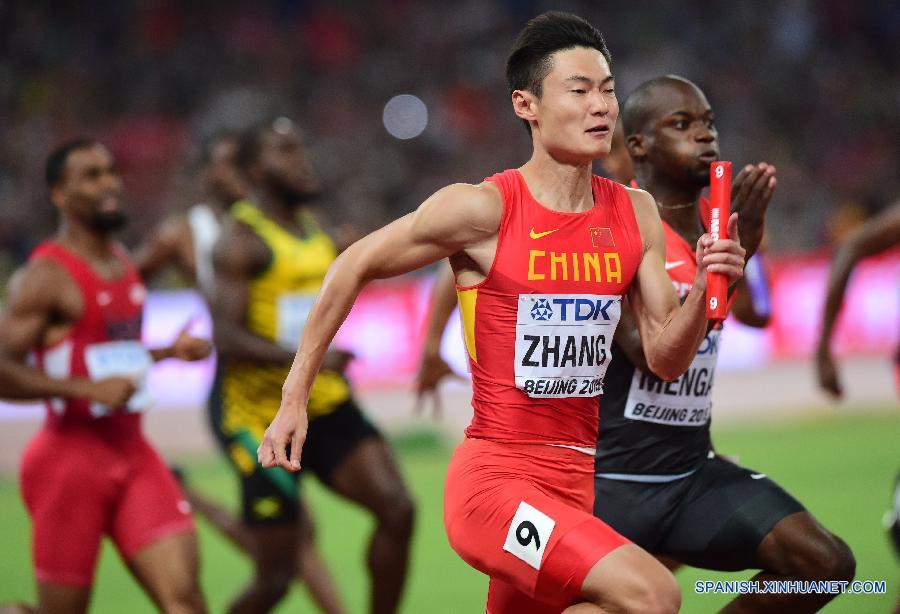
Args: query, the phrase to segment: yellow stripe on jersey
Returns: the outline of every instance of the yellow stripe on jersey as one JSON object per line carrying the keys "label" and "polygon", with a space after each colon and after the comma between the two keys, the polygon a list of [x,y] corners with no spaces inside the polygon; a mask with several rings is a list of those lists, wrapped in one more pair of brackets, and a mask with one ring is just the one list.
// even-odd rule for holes
{"label": "yellow stripe on jersey", "polygon": [[[253,278],[248,286],[247,327],[250,332],[291,349],[295,348],[309,307],[320,288],[328,268],[338,254],[333,242],[309,215],[302,215],[297,219],[308,235],[303,238],[294,235],[269,218],[248,200],[233,204],[231,211],[233,217],[247,226],[262,240],[271,252],[271,261],[268,267]],[[229,360],[223,367],[222,391],[223,399],[223,429],[230,434],[243,429],[260,436],[277,411],[281,401],[281,389],[291,365],[272,364],[266,365]],[[323,372],[316,379],[310,392],[308,411],[311,419],[329,413],[350,397],[349,385],[340,374]]]}
{"label": "yellow stripe on jersey", "polygon": [[477,288],[463,290],[457,290],[458,302],[464,331],[465,343],[470,358],[477,363],[477,354],[475,342],[475,312],[477,297]]}

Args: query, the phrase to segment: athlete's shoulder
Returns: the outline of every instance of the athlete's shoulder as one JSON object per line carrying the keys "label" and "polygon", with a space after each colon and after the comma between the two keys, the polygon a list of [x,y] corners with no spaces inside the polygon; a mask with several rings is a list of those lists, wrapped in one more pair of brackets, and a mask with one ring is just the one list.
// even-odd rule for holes
{"label": "athlete's shoulder", "polygon": [[659,245],[663,250],[665,245],[664,233],[660,216],[656,205],[656,201],[650,193],[642,189],[627,186],[623,187],[631,202],[645,252],[652,245]]}
{"label": "athlete's shoulder", "polygon": [[499,230],[503,209],[502,195],[496,185],[489,181],[478,184],[468,184],[460,183],[447,186],[439,190],[423,203],[416,215],[415,226],[422,228],[432,228],[436,231],[444,232],[451,229],[456,230],[466,229],[475,234],[494,234]]}
{"label": "athlete's shoulder", "polygon": [[267,247],[263,241],[248,223],[237,216],[228,215],[223,222],[220,235],[213,248],[213,265],[216,272],[240,275],[250,275],[261,267],[266,265],[271,256]]}
{"label": "athlete's shoulder", "polygon": [[48,255],[39,257],[34,257],[12,274],[8,283],[7,302],[7,308],[37,308],[50,306],[54,304],[67,292],[77,289],[71,276],[61,261]]}
{"label": "athlete's shoulder", "polygon": [[651,194],[645,190],[636,187],[626,186],[622,186],[631,201],[636,213],[641,213],[645,214],[651,212],[658,218],[658,212],[656,206],[655,200]]}

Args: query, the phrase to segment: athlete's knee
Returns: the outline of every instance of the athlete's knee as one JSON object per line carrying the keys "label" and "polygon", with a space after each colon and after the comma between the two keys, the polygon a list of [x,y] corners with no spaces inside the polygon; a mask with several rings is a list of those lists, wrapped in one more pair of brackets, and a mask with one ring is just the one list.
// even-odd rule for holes
{"label": "athlete's knee", "polygon": [[584,597],[604,609],[610,611],[641,612],[664,614],[678,612],[681,605],[681,596],[679,587],[673,575],[661,564],[644,552],[641,556],[622,559],[623,568],[619,568],[612,585],[609,578],[603,578],[601,573],[592,578],[593,570],[584,583],[582,590]]}
{"label": "athlete's knee", "polygon": [[379,530],[398,540],[410,540],[412,533],[415,515],[415,505],[412,499],[406,491],[402,489],[399,493],[387,498],[373,510],[378,520]]}
{"label": "athlete's knee", "polygon": [[777,549],[782,552],[785,562],[777,571],[810,580],[851,580],[855,576],[856,560],[848,545],[837,536],[820,527],[816,526],[814,530],[807,531],[803,533],[779,531],[775,533]]}
{"label": "athlete's knee", "polygon": [[201,614],[206,611],[204,598],[196,578],[192,579],[186,579],[171,586],[159,596],[159,606],[161,611],[167,614]]}
{"label": "athlete's knee", "polygon": [[680,590],[674,577],[669,572],[663,574],[655,574],[636,579],[632,586],[624,593],[620,611],[665,614],[677,613],[681,606],[681,597]]}
{"label": "athlete's knee", "polygon": [[803,576],[813,579],[850,581],[854,578],[856,570],[856,560],[848,545],[841,539],[835,535],[826,532],[817,541],[804,561],[804,568],[800,570]]}
{"label": "athlete's knee", "polygon": [[287,593],[297,571],[296,566],[286,564],[273,569],[267,569],[264,573],[261,571],[257,573],[254,582],[254,590],[264,602],[273,605],[281,601]]}

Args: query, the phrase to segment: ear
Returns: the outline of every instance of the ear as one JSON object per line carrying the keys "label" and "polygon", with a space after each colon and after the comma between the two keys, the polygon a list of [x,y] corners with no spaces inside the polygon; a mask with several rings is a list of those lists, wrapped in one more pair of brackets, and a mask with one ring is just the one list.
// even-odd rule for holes
{"label": "ear", "polygon": [[59,208],[63,202],[63,191],[60,185],[58,184],[50,188],[49,195],[50,201],[55,207]]}
{"label": "ear", "polygon": [[536,112],[537,98],[530,92],[526,90],[514,90],[511,97],[514,111],[518,117],[529,122],[536,121]]}
{"label": "ear", "polygon": [[648,149],[645,135],[641,134],[631,134],[626,137],[626,147],[631,157],[636,160],[643,159],[647,154]]}

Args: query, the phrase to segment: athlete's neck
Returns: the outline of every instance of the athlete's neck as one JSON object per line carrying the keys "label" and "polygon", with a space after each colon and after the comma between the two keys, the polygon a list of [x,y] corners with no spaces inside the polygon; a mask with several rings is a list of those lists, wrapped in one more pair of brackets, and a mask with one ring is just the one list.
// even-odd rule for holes
{"label": "athlete's neck", "polygon": [[592,167],[590,163],[575,165],[563,164],[547,155],[541,155],[536,151],[532,158],[519,169],[533,198],[549,209],[564,212],[581,212],[591,210],[594,205],[592,186]]}
{"label": "athlete's neck", "polygon": [[57,242],[89,261],[100,262],[109,260],[113,255],[113,240],[110,233],[99,232],[81,224],[63,220],[59,228],[56,238]]}
{"label": "athlete's neck", "polygon": [[640,187],[650,193],[656,201],[661,219],[669,225],[690,244],[694,244],[704,232],[697,205],[703,189],[694,185],[681,185],[660,176],[644,165],[639,165],[636,169],[636,179]]}
{"label": "athlete's neck", "polygon": [[254,201],[265,214],[273,221],[283,228],[301,236],[305,236],[306,231],[298,221],[298,213],[302,210],[303,206],[285,202],[264,191],[260,191],[255,196]]}

